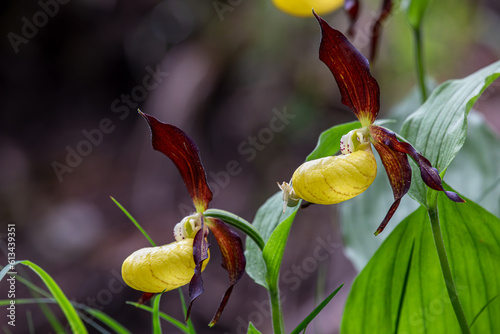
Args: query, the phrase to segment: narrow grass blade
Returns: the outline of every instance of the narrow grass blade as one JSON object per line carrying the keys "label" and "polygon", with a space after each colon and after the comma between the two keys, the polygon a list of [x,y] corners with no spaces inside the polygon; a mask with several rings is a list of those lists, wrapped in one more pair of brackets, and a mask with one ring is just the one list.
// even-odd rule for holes
{"label": "narrow grass blade", "polygon": [[[182,331],[183,333],[190,334],[188,327],[186,325],[170,316],[162,312],[159,312],[159,316],[168,322]],[[153,313],[153,308],[152,308],[148,306],[144,305],[133,302],[125,302],[128,304],[136,307],[151,313]]]}
{"label": "narrow grass blade", "polygon": [[[114,331],[114,333],[123,334],[132,334],[126,328],[108,315],[100,311],[82,304],[72,302],[72,305],[76,308],[86,312],[93,317],[100,321]],[[57,301],[53,298],[24,298],[22,299],[15,299],[16,305],[28,304],[32,304],[36,303],[40,305],[51,304],[57,304]],[[11,300],[8,299],[4,300],[0,300],[0,306],[5,306],[9,304]],[[91,320],[87,317],[82,320],[86,321]],[[63,330],[64,333],[64,327]]]}
{"label": "narrow grass blade", "polygon": [[307,327],[310,322],[316,317],[338,292],[343,286],[345,284],[342,284],[333,292],[319,305],[290,333],[293,334],[298,334]]}
{"label": "narrow grass blade", "polygon": [[[187,315],[187,307],[183,293],[181,288],[176,289],[178,290],[180,297],[180,299],[184,316],[186,317]],[[190,334],[196,334],[196,332],[193,324],[191,320],[191,318],[190,317],[186,323],[187,326]]]}
{"label": "narrow grass blade", "polygon": [[140,231],[148,240],[154,248],[156,245],[154,242],[147,233],[142,227],[128,211],[114,198],[110,196],[111,199],[134,224]]}
{"label": "narrow grass blade", "polygon": [[[17,261],[12,265],[22,264],[27,266],[31,269],[40,277],[54,297],[61,308],[69,323],[72,331],[80,334],[88,333],[84,325],[82,319],[78,315],[75,309],[63,292],[57,284],[47,272],[37,265],[30,261],[26,260],[22,261]],[[10,266],[5,266],[0,273],[0,280],[2,280],[5,275],[10,268]]]}
{"label": "narrow grass blade", "polygon": [[479,317],[486,309],[498,296],[499,295],[495,296],[486,303],[481,309],[478,313],[473,319],[470,324],[470,328],[472,328],[472,327],[476,321]]}
{"label": "narrow grass blade", "polygon": [[159,308],[161,296],[161,294],[157,294],[154,299],[153,306],[152,320],[153,332],[155,334],[161,334],[162,332],[159,312],[160,314]]}

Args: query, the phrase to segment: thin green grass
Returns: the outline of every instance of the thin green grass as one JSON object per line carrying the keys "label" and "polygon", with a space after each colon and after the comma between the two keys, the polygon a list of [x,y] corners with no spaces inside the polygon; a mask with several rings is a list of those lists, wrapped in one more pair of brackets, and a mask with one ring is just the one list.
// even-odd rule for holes
{"label": "thin green grass", "polygon": [[146,237],[153,247],[157,246],[147,233],[142,227],[128,211],[114,198],[111,195],[110,197],[111,199],[134,224],[145,237]]}

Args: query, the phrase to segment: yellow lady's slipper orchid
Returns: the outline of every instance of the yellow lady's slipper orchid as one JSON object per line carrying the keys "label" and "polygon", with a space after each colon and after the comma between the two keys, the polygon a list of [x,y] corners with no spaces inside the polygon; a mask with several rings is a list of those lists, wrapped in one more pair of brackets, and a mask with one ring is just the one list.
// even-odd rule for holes
{"label": "yellow lady's slipper orchid", "polygon": [[295,16],[299,16],[303,17],[312,16],[312,9],[314,9],[316,13],[323,14],[327,14],[342,7],[345,1],[341,0],[273,0],[273,3],[277,8],[286,13]]}
{"label": "yellow lady's slipper orchid", "polygon": [[214,195],[208,184],[205,170],[202,164],[199,150],[195,142],[182,130],[172,125],[161,122],[154,117],[138,111],[148,122],[151,132],[151,141],[154,149],[166,155],[175,165],[179,171],[194,204],[195,212],[187,216],[175,225],[173,233],[176,241],[165,246],[144,248],[135,252],[126,259],[122,266],[122,276],[124,280],[130,287],[144,292],[139,302],[144,302],[150,299],[154,294],[174,289],[189,284],[189,304],[186,311],[186,319],[189,319],[191,308],[195,299],[204,292],[203,281],[201,275],[210,258],[207,236],[211,230],[221,252],[224,268],[229,274],[229,285],[209,326],[213,326],[218,321],[235,285],[245,272],[246,261],[241,238],[227,226],[225,222],[219,218],[203,217]]}
{"label": "yellow lady's slipper orchid", "polygon": [[[174,242],[166,245],[154,247],[148,247],[140,249],[131,254],[124,262],[122,266],[122,276],[126,284],[137,290],[150,293],[158,293],[175,289],[189,283],[194,274],[195,264],[193,258],[193,240],[192,238]],[[209,258],[202,263],[202,271],[204,270],[209,260]]]}
{"label": "yellow lady's slipper orchid", "polygon": [[364,149],[358,150],[352,153],[326,157],[306,162],[297,168],[292,177],[292,184],[296,195],[300,198],[313,203],[328,205],[342,202],[357,196],[368,188],[376,177],[377,171],[376,161],[372,152],[370,145],[366,145]]}
{"label": "yellow lady's slipper orchid", "polygon": [[[395,133],[374,123],[380,108],[380,91],[377,81],[371,75],[368,61],[347,39],[341,32],[331,27],[323,19],[316,15],[322,31],[320,50],[320,60],[324,62],[333,74],[341,93],[342,103],[351,108],[363,127],[351,131],[342,137],[340,143],[341,155],[322,158],[304,163],[293,174],[291,184],[284,183],[279,186],[283,192],[284,212],[287,206],[296,206],[301,199],[318,204],[334,204],[353,198],[367,189],[376,176],[376,163],[371,148],[371,144],[377,150],[390,182],[394,196],[394,201],[375,233],[377,235],[382,232],[399,205],[402,197],[410,190],[412,172],[407,155],[413,159],[419,167],[423,182],[432,189],[444,192],[447,197],[456,202],[464,202],[456,193],[444,190],[438,170],[410,144],[399,140]],[[383,7],[390,11],[390,5]]]}

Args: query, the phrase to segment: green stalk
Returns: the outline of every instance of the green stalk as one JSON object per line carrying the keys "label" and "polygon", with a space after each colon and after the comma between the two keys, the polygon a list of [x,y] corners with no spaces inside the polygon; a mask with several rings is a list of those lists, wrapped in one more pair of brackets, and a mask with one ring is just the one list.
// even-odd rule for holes
{"label": "green stalk", "polygon": [[279,288],[276,283],[276,286],[269,286],[268,292],[270,297],[272,318],[273,330],[274,334],[284,334],[284,322],[282,314],[280,298],[279,293]]}
{"label": "green stalk", "polygon": [[208,209],[203,212],[203,215],[206,217],[217,218],[232,226],[237,228],[243,232],[247,235],[256,243],[260,250],[263,250],[265,243],[260,234],[249,222],[242,218],[234,214],[224,210],[216,209]]}
{"label": "green stalk", "polygon": [[428,213],[430,220],[433,235],[442,271],[444,278],[447,291],[453,308],[463,334],[469,334],[471,333],[463,310],[460,302],[446,253],[440,226],[439,219],[437,201],[437,192],[433,190],[433,194],[430,197]]}
{"label": "green stalk", "polygon": [[421,93],[422,103],[424,103],[427,99],[428,95],[425,80],[425,73],[423,55],[422,37],[422,33],[420,27],[418,28],[413,28],[415,43],[415,48],[416,68],[418,81]]}

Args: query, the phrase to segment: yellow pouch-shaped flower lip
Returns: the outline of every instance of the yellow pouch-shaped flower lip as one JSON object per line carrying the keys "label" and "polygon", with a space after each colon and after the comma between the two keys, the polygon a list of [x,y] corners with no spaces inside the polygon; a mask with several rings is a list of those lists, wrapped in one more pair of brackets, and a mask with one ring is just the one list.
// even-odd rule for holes
{"label": "yellow pouch-shaped flower lip", "polygon": [[290,15],[297,16],[306,17],[313,16],[312,12],[313,8],[315,12],[321,15],[323,14],[327,14],[342,7],[345,1],[341,0],[273,0],[273,4],[280,10]]}
{"label": "yellow pouch-shaped flower lip", "polygon": [[[194,275],[195,264],[193,258],[193,239],[189,238],[162,246],[142,248],[134,252],[123,262],[122,269],[122,276],[126,284],[134,289],[145,292],[154,293],[158,293],[175,289],[189,283]],[[202,264],[202,271],[204,270],[209,260],[209,258]]]}
{"label": "yellow pouch-shaped flower lip", "polygon": [[312,203],[328,205],[345,201],[358,195],[367,189],[376,177],[377,171],[376,161],[369,145],[365,149],[361,149],[349,154],[344,154],[336,156],[331,156],[306,162],[297,168],[292,177],[292,185],[296,195],[305,200]]}

